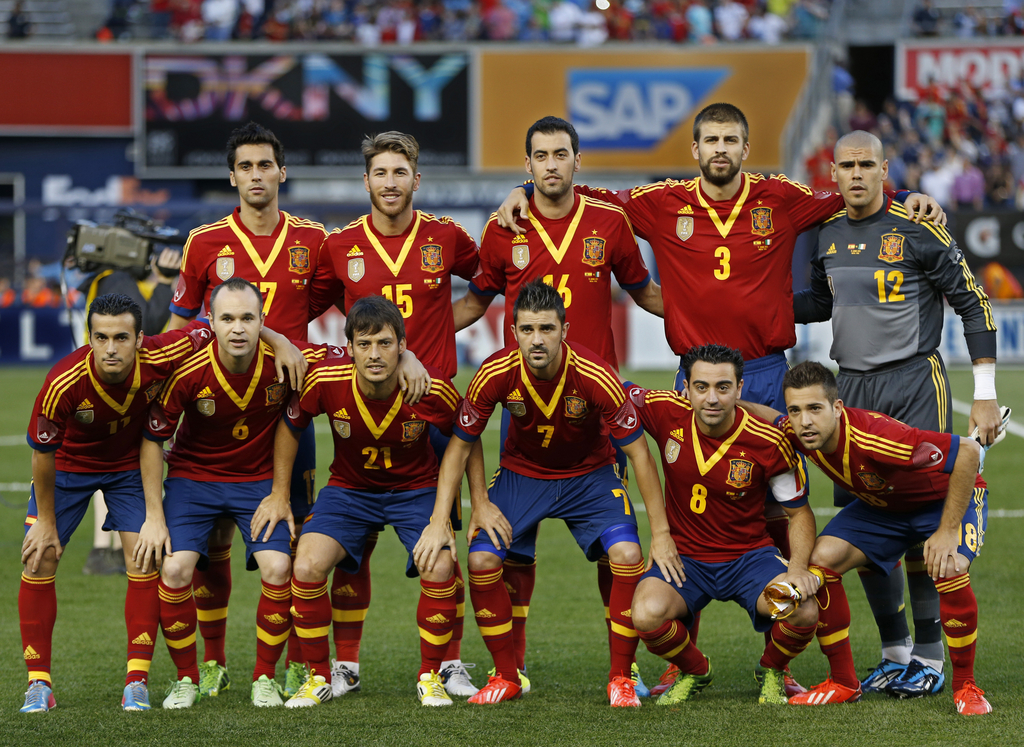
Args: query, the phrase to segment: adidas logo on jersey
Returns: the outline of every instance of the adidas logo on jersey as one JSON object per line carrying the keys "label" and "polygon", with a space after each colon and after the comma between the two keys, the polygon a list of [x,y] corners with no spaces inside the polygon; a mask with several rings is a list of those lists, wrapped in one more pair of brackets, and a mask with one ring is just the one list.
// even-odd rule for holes
{"label": "adidas logo on jersey", "polygon": [[671,436],[681,442],[685,442],[685,436],[686,432],[684,428],[678,428],[671,431],[670,434]]}
{"label": "adidas logo on jersey", "polygon": [[347,584],[336,589],[335,589],[333,593],[338,596],[353,597],[357,597],[358,593],[351,587],[352,586]]}
{"label": "adidas logo on jersey", "polygon": [[153,646],[154,642],[152,638],[144,631],[140,636],[136,637],[132,642],[133,645],[140,645]]}
{"label": "adidas logo on jersey", "polygon": [[355,244],[349,251],[347,255],[349,257],[354,257],[363,256],[363,253]]}
{"label": "adidas logo on jersey", "polygon": [[234,252],[228,245],[225,245],[219,252],[217,257],[233,256]]}
{"label": "adidas logo on jersey", "polygon": [[439,613],[435,615],[427,618],[427,622],[435,624],[445,624],[449,622],[449,621],[443,614]]}
{"label": "adidas logo on jersey", "polygon": [[213,598],[214,594],[204,585],[194,590],[194,598]]}
{"label": "adidas logo on jersey", "polygon": [[177,621],[171,626],[164,629],[164,633],[174,633],[188,628],[188,626],[185,622]]}
{"label": "adidas logo on jersey", "polygon": [[826,254],[829,255],[833,255],[837,253],[837,251],[834,242],[827,251]]}
{"label": "adidas logo on jersey", "polygon": [[693,208],[689,205],[685,205],[683,208],[679,209],[677,214],[682,215],[693,215]]}
{"label": "adidas logo on jersey", "polygon": [[286,623],[287,619],[281,616],[280,614],[275,613],[270,615],[264,615],[264,619],[272,624],[276,625],[280,625]]}
{"label": "adidas logo on jersey", "polygon": [[91,409],[95,406],[86,398],[77,406],[77,410],[84,410]]}
{"label": "adidas logo on jersey", "polygon": [[23,656],[25,660],[41,659],[41,657],[34,649],[31,645],[25,648]]}
{"label": "adidas logo on jersey", "polygon": [[528,240],[525,235],[516,235],[511,242],[513,246],[520,244],[527,244]]}
{"label": "adidas logo on jersey", "polygon": [[956,619],[952,619],[945,623],[944,627],[951,628],[966,628],[968,625]]}
{"label": "adidas logo on jersey", "polygon": [[212,398],[213,394],[210,388],[207,386],[198,394],[196,398],[199,399],[208,398]]}
{"label": "adidas logo on jersey", "polygon": [[332,417],[339,419],[351,419],[345,408],[342,408],[334,413]]}
{"label": "adidas logo on jersey", "polygon": [[484,609],[475,612],[475,617],[478,618],[484,618],[484,619],[496,617],[496,614],[484,608]]}
{"label": "adidas logo on jersey", "polygon": [[517,387],[507,398],[508,401],[516,401],[523,402],[523,397]]}

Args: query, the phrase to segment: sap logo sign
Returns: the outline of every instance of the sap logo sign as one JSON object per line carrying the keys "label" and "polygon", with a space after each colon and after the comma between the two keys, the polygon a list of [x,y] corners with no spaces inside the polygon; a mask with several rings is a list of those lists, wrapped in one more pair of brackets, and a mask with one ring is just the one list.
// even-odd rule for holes
{"label": "sap logo sign", "polygon": [[569,117],[579,135],[581,148],[650,150],[664,140],[730,73],[728,68],[708,68],[702,69],[630,68],[605,70],[569,70],[568,75],[568,99]]}

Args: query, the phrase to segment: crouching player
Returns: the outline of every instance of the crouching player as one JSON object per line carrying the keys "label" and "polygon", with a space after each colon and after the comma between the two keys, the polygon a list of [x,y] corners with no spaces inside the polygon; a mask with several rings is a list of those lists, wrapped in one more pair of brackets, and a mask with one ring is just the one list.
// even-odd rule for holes
{"label": "crouching player", "polygon": [[[352,362],[325,361],[310,368],[301,396],[293,399],[276,436],[273,499],[286,500],[292,463],[297,452],[300,432],[320,413],[330,414],[335,450],[328,485],[322,489],[299,539],[291,587],[294,622],[311,676],[285,706],[293,708],[317,706],[332,699],[329,634],[332,617],[327,578],[336,565],[350,573],[358,572],[369,535],[391,524],[410,554],[406,576],[420,576],[421,592],[416,616],[420,635],[421,666],[417,678],[417,692],[422,706],[445,706],[453,704],[439,675],[456,618],[455,543],[448,520],[451,500],[438,501],[438,462],[427,432],[431,424],[450,437],[454,416],[461,397],[442,372],[428,367],[432,382],[428,393],[415,406],[407,402],[398,384],[398,357],[406,350],[405,328],[399,308],[382,296],[367,296],[355,302],[348,311],[345,331]],[[439,518],[447,549],[430,568],[413,562],[413,548],[434,516]],[[484,487],[482,454],[478,448],[471,484]],[[437,502],[447,503],[443,515],[434,510]]]}
{"label": "crouching player", "polygon": [[[627,383],[627,391],[645,430],[651,434],[661,451],[668,510],[648,511],[652,535],[649,568],[639,583],[633,601],[633,623],[650,651],[680,668],[673,684],[658,699],[659,706],[688,701],[713,682],[711,664],[689,637],[687,626],[711,600],[735,600],[747,610],[756,630],[772,632],[760,661],[760,703],[787,704],[784,679],[787,665],[813,640],[818,614],[816,604],[796,604],[816,592],[820,580],[807,569],[815,534],[815,520],[808,503],[802,465],[790,443],[773,427],[736,406],[743,384],[743,354],[719,344],[691,348],[682,358],[685,396],[675,391],[645,390]],[[768,487],[789,517],[790,559],[787,565],[767,532],[764,503]],[[783,604],[776,608],[771,599],[782,595]]]}
{"label": "crouching player", "polygon": [[940,617],[952,662],[954,701],[957,711],[967,716],[991,713],[991,707],[974,680],[974,663],[978,624],[978,605],[970,583],[969,570],[983,543],[988,509],[986,485],[978,473],[981,446],[974,440],[950,434],[915,429],[879,413],[842,406],[833,372],[816,362],[807,361],[786,372],[783,384],[788,416],[777,421],[791,441],[835,483],[858,498],[829,522],[815,544],[810,563],[824,574],[825,583],[817,593],[821,614],[817,636],[831,668],[830,678],[789,702],[805,705],[858,701],[862,692],[855,672],[848,635],[850,612],[841,577],[846,571],[868,565],[889,574],[907,549],[924,541],[924,564],[939,593]]}

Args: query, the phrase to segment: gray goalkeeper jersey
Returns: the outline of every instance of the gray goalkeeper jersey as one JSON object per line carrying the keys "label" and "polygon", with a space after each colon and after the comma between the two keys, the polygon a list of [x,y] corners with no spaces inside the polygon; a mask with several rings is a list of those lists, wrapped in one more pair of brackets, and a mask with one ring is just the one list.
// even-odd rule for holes
{"label": "gray goalkeeper jersey", "polygon": [[844,209],[822,224],[812,267],[811,287],[794,295],[794,313],[797,324],[832,319],[833,337],[831,356],[845,371],[870,371],[933,352],[940,345],[943,322],[943,295],[963,321],[965,338],[972,359],[996,357],[996,331],[989,299],[972,275],[958,247],[946,229],[931,222],[913,223],[902,204],[886,199],[886,207],[864,220],[851,220]]}

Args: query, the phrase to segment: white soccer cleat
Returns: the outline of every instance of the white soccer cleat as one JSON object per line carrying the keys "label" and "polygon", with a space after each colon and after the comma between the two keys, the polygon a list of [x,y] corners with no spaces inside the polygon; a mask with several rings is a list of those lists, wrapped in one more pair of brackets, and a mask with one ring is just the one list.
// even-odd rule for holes
{"label": "white soccer cleat", "polygon": [[445,686],[438,674],[434,672],[420,674],[417,684],[417,692],[422,706],[449,706],[453,704],[451,698],[445,689]]}
{"label": "white soccer cleat", "polygon": [[470,697],[476,694],[479,690],[472,682],[467,670],[476,666],[475,664],[467,664],[459,661],[448,665],[441,670],[439,674],[449,695],[460,697]]}
{"label": "white soccer cleat", "polygon": [[296,694],[284,703],[286,708],[299,708],[316,706],[329,702],[332,698],[332,687],[323,676],[315,675],[315,669]]}
{"label": "white soccer cleat", "polygon": [[342,662],[332,659],[331,664],[332,683],[333,697],[339,697],[350,692],[359,692],[361,689],[360,675],[349,667],[346,662]]}
{"label": "white soccer cleat", "polygon": [[163,702],[163,709],[186,709],[191,707],[199,698],[199,689],[198,685],[193,683],[190,677],[186,676],[181,679],[173,683],[166,697]]}
{"label": "white soccer cleat", "polygon": [[275,681],[264,674],[252,683],[251,690],[251,700],[254,706],[261,707],[276,707],[284,705],[284,701],[282,698],[280,685]]}

